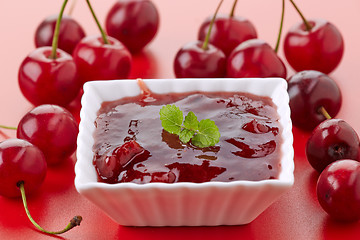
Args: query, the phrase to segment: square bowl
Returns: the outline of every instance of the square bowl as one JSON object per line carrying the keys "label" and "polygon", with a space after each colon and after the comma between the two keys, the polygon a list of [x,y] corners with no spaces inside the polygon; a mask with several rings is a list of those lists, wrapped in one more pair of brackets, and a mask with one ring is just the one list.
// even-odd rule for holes
{"label": "square bowl", "polygon": [[85,84],[80,115],[81,119],[77,144],[77,161],[75,167],[75,186],[78,192],[103,210],[108,216],[121,225],[130,226],[202,226],[235,225],[247,224],[253,220],[293,185],[294,181],[294,157],[292,127],[286,81],[280,78],[245,78],[243,79],[150,79],[142,80],[151,91],[155,93],[187,92],[199,90],[205,92],[243,92],[271,98],[276,107],[280,122],[282,142],[280,146],[280,162],[281,168],[278,178],[258,181],[249,181],[243,180],[227,182],[216,182],[194,183],[189,182],[167,183],[149,183],[145,184],[127,183],[108,184],[99,181],[93,162],[94,154],[93,150],[95,125],[97,114],[103,102],[116,100],[125,97],[138,95],[141,91],[137,80],[92,81]]}

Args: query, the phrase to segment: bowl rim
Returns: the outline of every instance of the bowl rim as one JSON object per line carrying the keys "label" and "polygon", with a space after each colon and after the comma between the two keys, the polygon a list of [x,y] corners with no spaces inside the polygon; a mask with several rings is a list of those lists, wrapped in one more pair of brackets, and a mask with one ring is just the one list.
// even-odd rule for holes
{"label": "bowl rim", "polygon": [[[84,123],[83,119],[87,117],[87,113],[82,106],[86,105],[89,97],[89,90],[94,88],[98,90],[105,85],[111,86],[111,84],[125,84],[130,81],[133,85],[133,82],[141,80],[127,79],[122,80],[102,80],[86,82],[83,87],[84,91],[81,101],[82,109],[81,107],[80,116],[79,133],[77,142],[78,146],[76,151],[77,161],[75,164],[75,186],[78,191],[82,191],[96,188],[101,189],[115,190],[121,188],[143,189],[160,188],[165,189],[188,188],[192,188],[196,189],[204,187],[217,187],[228,188],[243,186],[259,187],[262,186],[274,186],[285,187],[292,186],[294,182],[294,162],[293,135],[291,134],[291,139],[287,139],[287,145],[291,145],[291,149],[287,149],[289,150],[287,158],[291,158],[287,164],[285,170],[287,171],[286,178],[267,179],[258,181],[242,180],[229,181],[229,182],[214,181],[199,183],[188,182],[164,183],[148,183],[140,184],[128,182],[111,184],[95,181],[82,181],[82,170],[79,164],[87,159],[81,153],[83,147],[80,139],[84,137],[83,133],[84,129]],[[172,79],[141,79],[145,84],[153,82],[162,83],[160,82],[175,81],[185,83],[189,81],[255,81],[273,81],[274,84],[278,84],[282,91],[287,90],[287,83],[285,79],[279,78],[242,78],[230,79],[232,78],[200,79],[187,78],[179,79]],[[290,118],[290,112],[287,94],[287,98],[285,102],[288,113],[287,116],[279,116],[288,118],[287,132],[292,129],[292,124]],[[281,164],[285,160],[283,155],[280,160]],[[285,169],[282,167],[279,174]],[[286,130],[283,125],[283,132]],[[274,104],[279,108],[278,104],[274,103]],[[282,149],[285,142],[283,140]],[[204,92],[212,92],[206,90]],[[149,89],[153,91],[150,86]],[[273,101],[273,97],[269,96],[272,99]]]}

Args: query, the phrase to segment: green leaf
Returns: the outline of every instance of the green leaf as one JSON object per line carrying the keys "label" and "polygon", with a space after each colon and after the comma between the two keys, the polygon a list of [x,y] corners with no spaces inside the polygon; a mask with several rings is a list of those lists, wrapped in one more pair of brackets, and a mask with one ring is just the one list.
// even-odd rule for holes
{"label": "green leaf", "polygon": [[187,143],[191,140],[194,145],[201,148],[212,146],[219,142],[220,135],[219,130],[214,121],[207,119],[202,120],[199,122],[197,118],[193,112],[189,112],[186,116],[183,123],[183,113],[177,106],[173,105],[165,105],[160,110],[160,117],[161,123],[163,128],[170,133],[178,135],[180,140],[184,143]]}
{"label": "green leaf", "polygon": [[184,130],[181,130],[179,137],[180,140],[184,143],[188,143],[193,136],[194,136],[195,132],[191,130],[187,129],[182,129]]}
{"label": "green leaf", "polygon": [[195,131],[198,130],[198,126],[199,122],[198,122],[197,118],[194,113],[190,111],[185,118],[184,123],[183,123],[185,128]]}
{"label": "green leaf", "polygon": [[177,106],[173,105],[165,105],[167,106],[163,106],[160,110],[160,118],[162,126],[165,130],[173,134],[175,134],[179,135],[181,130],[181,126],[183,121],[183,114],[182,112]]}
{"label": "green leaf", "polygon": [[209,119],[204,119],[199,122],[199,131],[192,139],[192,143],[196,146],[201,148],[206,147],[213,146],[217,143],[219,142],[220,136],[219,130],[217,126],[216,127],[215,122]]}

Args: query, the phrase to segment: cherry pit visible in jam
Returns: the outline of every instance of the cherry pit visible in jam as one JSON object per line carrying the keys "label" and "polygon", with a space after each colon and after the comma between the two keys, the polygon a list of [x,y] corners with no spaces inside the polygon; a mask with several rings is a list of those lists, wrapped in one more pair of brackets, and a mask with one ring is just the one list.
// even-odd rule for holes
{"label": "cherry pit visible in jam", "polygon": [[[155,94],[144,88],[140,95],[133,97],[127,97],[114,101],[103,103],[99,111],[95,122],[96,128],[94,135],[95,142],[93,146],[94,156],[93,163],[98,174],[99,181],[109,183],[129,182],[138,183],[163,182],[167,183],[182,182],[193,182],[198,183],[212,181],[226,182],[240,180],[255,181],[278,178],[281,167],[280,162],[281,155],[280,146],[282,142],[281,135],[282,129],[280,125],[276,107],[269,97],[258,96],[247,93],[235,92],[198,92]],[[159,111],[165,104],[175,104],[186,114],[190,111],[194,112],[198,119],[212,119],[218,127],[221,135],[220,140],[215,146],[200,148],[189,143],[185,144],[180,141],[178,136],[166,132],[161,125]]]}

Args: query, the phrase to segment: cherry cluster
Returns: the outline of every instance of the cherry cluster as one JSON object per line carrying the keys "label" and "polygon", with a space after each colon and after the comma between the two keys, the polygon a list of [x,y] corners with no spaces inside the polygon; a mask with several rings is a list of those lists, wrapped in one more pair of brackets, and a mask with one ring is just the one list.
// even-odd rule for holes
{"label": "cherry cluster", "polygon": [[47,17],[36,29],[35,38],[36,49],[29,54],[23,61],[19,69],[18,80],[21,91],[28,101],[35,105],[46,104],[55,104],[66,107],[74,101],[79,101],[82,94],[82,86],[85,82],[94,80],[127,79],[130,73],[132,62],[132,53],[138,52],[150,42],[156,35],[159,23],[159,15],[157,9],[151,1],[137,1],[133,0],[117,1],[108,12],[105,24],[107,34],[100,24],[89,1],[86,1],[100,31],[98,36],[86,36],[85,31],[75,19],[69,16],[62,16],[67,0],[65,0],[59,15]]}
{"label": "cherry cluster", "polygon": [[293,125],[305,131],[312,131],[307,143],[306,150],[307,158],[312,167],[321,173],[317,183],[317,196],[322,207],[333,217],[337,219],[352,221],[360,218],[360,196],[358,192],[360,180],[359,145],[359,137],[353,128],[342,119],[333,119],[339,112],[342,102],[341,92],[337,84],[329,75],[338,65],[342,59],[344,48],[344,42],[340,31],[329,21],[322,19],[306,19],[295,3],[290,0],[303,21],[293,26],[285,36],[283,46],[284,54],[288,64],[297,72],[288,79],[285,65],[277,54],[284,17],[284,2],[277,44],[275,50],[263,40],[258,39],[255,27],[249,20],[234,15],[234,10],[238,0],[235,0],[230,15],[217,15],[221,2],[213,16],[207,19],[200,27],[197,41],[185,45],[178,52],[174,61],[174,71],[177,78],[189,78],[198,77],[202,78],[223,77],[239,78],[244,77],[279,77],[287,79],[292,121]]}
{"label": "cherry cluster", "polygon": [[70,16],[62,16],[68,0],[64,0],[59,14],[45,19],[37,28],[35,34],[35,49],[21,63],[18,74],[18,81],[21,91],[27,100],[36,106],[22,118],[16,128],[17,132],[17,138],[6,140],[0,143],[0,195],[7,197],[22,197],[26,212],[30,220],[39,230],[49,234],[59,234],[79,225],[82,220],[81,216],[75,216],[63,230],[54,232],[48,231],[40,227],[32,218],[27,208],[25,193],[32,193],[40,187],[46,176],[47,167],[56,165],[72,156],[75,151],[78,132],[78,123],[72,114],[65,108],[70,108],[79,101],[82,94],[82,86],[85,82],[100,79],[127,79],[130,73],[132,61],[132,53],[138,52],[150,42],[156,34],[159,23],[159,17],[157,9],[151,1],[145,1],[129,0],[116,2],[109,11],[106,20],[106,29],[108,36],[100,25],[89,0],[86,1],[101,34],[97,36],[86,36],[85,32],[78,22]]}

